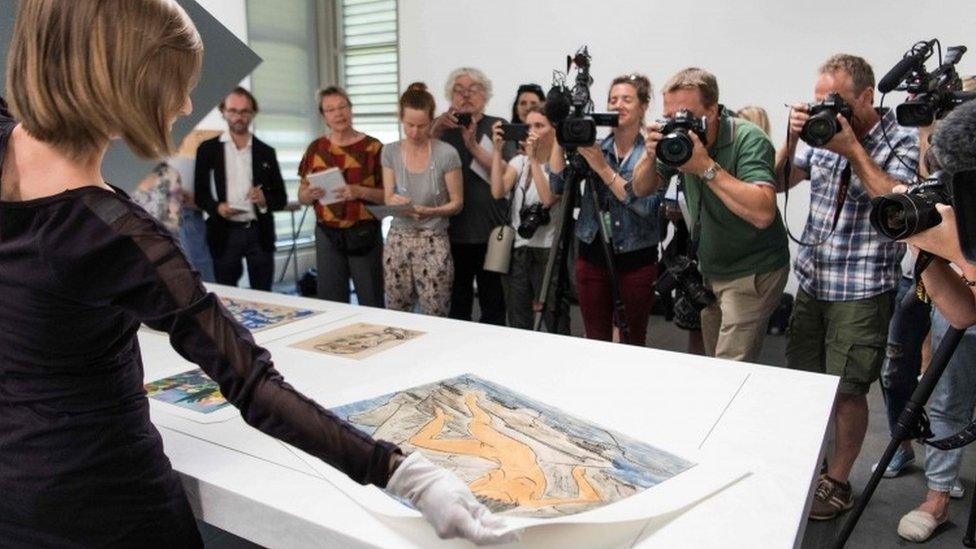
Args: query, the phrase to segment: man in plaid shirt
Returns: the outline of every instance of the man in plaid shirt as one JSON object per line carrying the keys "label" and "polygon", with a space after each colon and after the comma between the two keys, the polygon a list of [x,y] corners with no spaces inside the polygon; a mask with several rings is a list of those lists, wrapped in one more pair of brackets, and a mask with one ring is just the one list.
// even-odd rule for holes
{"label": "man in plaid shirt", "polygon": [[[797,137],[809,116],[807,104],[794,104],[787,143],[777,153],[776,173],[780,189],[809,178],[811,185],[811,208],[794,268],[800,285],[791,321],[787,351],[787,367],[841,376],[835,411],[835,448],[819,481],[809,518],[817,520],[830,520],[854,505],[848,477],[862,445],[868,422],[867,394],[871,384],[879,377],[900,269],[904,246],[881,235],[869,223],[872,197],[890,193],[895,185],[915,183],[918,158],[918,131],[899,126],[893,111],[878,112],[874,107],[874,74],[869,64],[860,57],[838,53],[821,66],[815,88],[815,99],[822,100],[830,93],[838,93],[852,109],[851,121],[838,114],[839,131],[825,146],[796,153]],[[838,190],[844,177],[849,177],[849,186],[835,227],[835,212],[839,202]],[[790,157],[794,165],[788,182],[784,168]]]}

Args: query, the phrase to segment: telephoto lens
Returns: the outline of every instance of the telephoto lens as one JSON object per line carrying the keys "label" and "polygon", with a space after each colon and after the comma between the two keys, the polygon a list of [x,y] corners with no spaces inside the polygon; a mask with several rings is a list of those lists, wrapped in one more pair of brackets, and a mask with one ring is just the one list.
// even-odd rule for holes
{"label": "telephoto lens", "polygon": [[872,207],[869,219],[874,228],[887,237],[893,240],[902,240],[939,224],[942,219],[936,208],[936,204],[951,204],[951,196],[939,173],[925,183],[902,194],[895,193],[879,196],[871,201]]}

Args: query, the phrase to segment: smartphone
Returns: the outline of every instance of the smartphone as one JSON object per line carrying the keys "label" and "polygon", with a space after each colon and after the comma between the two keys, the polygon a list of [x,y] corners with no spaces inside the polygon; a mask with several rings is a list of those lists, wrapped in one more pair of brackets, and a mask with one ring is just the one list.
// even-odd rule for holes
{"label": "smartphone", "polygon": [[455,116],[457,120],[458,125],[463,127],[467,127],[471,124],[472,118],[472,113],[456,113]]}
{"label": "smartphone", "polygon": [[512,141],[519,142],[524,141],[528,138],[529,132],[529,127],[525,124],[502,124],[501,127],[504,141]]}

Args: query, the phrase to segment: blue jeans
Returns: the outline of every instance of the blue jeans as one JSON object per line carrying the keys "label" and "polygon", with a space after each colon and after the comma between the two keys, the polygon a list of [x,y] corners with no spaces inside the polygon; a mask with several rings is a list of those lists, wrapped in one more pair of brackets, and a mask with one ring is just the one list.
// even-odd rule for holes
{"label": "blue jeans", "polygon": [[[967,330],[937,385],[928,403],[928,413],[933,433],[937,439],[952,435],[963,428],[971,421],[976,403],[976,366],[973,362],[976,357],[976,327]],[[934,491],[949,492],[958,475],[963,449],[943,451],[926,446],[926,461],[925,465],[928,487]],[[932,345],[933,351],[937,348],[949,326],[947,320],[937,311],[933,311],[932,320]]]}
{"label": "blue jeans", "polygon": [[201,212],[184,206],[181,213],[182,218],[179,234],[179,239],[185,253],[192,267],[199,272],[203,281],[208,282],[216,282],[212,257],[209,250],[206,238],[206,226]]}
{"label": "blue jeans", "polygon": [[920,373],[922,345],[930,328],[930,305],[917,299],[912,300],[907,306],[902,306],[905,296],[914,293],[915,285],[914,280],[902,277],[897,290],[895,310],[889,325],[886,358],[882,368],[881,383],[886,405],[889,427],[893,434],[898,419],[910,397],[917,385],[917,379]]}

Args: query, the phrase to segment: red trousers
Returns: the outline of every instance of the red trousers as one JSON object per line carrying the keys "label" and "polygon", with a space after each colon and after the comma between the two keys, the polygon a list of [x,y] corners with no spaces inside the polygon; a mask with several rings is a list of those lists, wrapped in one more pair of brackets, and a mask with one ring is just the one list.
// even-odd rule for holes
{"label": "red trousers", "polygon": [[[608,270],[578,258],[575,265],[578,295],[587,338],[612,342],[613,322],[613,302],[609,274]],[[644,347],[649,317],[655,298],[655,283],[657,279],[658,268],[656,262],[646,266],[624,271],[617,272],[621,296],[625,310],[625,316],[630,335],[621,342]]]}

